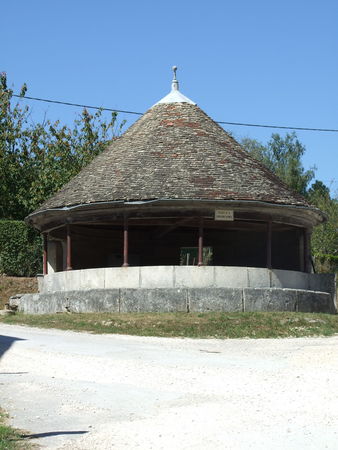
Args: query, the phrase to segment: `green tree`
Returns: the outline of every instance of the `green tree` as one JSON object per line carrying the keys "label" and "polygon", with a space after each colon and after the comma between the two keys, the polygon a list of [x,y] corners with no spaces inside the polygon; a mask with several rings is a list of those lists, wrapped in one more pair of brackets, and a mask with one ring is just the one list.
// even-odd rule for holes
{"label": "green tree", "polygon": [[316,180],[311,186],[308,191],[307,195],[311,203],[316,204],[316,205],[324,200],[330,199],[330,190],[322,181]]}
{"label": "green tree", "polygon": [[331,198],[329,188],[320,181],[317,180],[311,187],[308,192],[308,200],[326,214],[327,218],[326,222],[316,227],[313,232],[311,241],[312,245],[312,252],[314,256],[317,271],[332,271],[337,270],[338,266],[338,197]]}
{"label": "green tree", "polygon": [[295,133],[287,134],[283,139],[279,134],[275,133],[271,137],[270,141],[265,145],[256,140],[246,138],[241,141],[242,146],[256,159],[263,163],[267,167],[271,170],[293,190],[306,196],[308,183],[313,179],[315,168],[305,170],[302,164],[302,157],[305,151],[305,147],[299,141]]}
{"label": "green tree", "polygon": [[[27,159],[29,150],[29,131],[27,130],[28,116],[29,115],[28,106],[22,109],[17,103],[13,108],[11,105],[12,91],[7,86],[6,73],[1,73],[0,76],[0,217],[7,217],[11,218],[15,217],[23,206],[21,197],[27,188],[25,176]],[[22,97],[25,93],[26,87],[25,84],[21,90]]]}
{"label": "green tree", "polygon": [[[116,113],[112,113],[108,120],[104,119],[101,109],[91,115],[85,108],[76,119],[72,127],[63,125],[58,121],[52,124],[48,119],[41,123],[33,124],[29,121],[30,111],[28,107],[21,108],[19,102],[12,107],[13,93],[7,86],[6,74],[2,73],[0,79],[0,218],[17,219],[22,219],[36,208],[45,200],[64,185],[109,144],[125,123],[123,121],[118,129],[116,122]],[[21,96],[25,95],[27,88],[25,84],[21,90]]]}
{"label": "green tree", "polygon": [[337,270],[338,266],[338,197],[331,198],[329,188],[322,182],[317,180],[308,188],[309,183],[313,178],[315,169],[305,170],[302,164],[302,158],[305,152],[305,148],[296,137],[295,133],[287,134],[284,139],[278,134],[272,134],[270,141],[265,145],[256,140],[246,138],[241,141],[242,146],[248,151],[250,155],[261,162],[293,189],[306,197],[310,203],[317,207],[326,214],[327,220],[326,222],[314,228],[311,243],[316,269],[317,271],[328,272]]}

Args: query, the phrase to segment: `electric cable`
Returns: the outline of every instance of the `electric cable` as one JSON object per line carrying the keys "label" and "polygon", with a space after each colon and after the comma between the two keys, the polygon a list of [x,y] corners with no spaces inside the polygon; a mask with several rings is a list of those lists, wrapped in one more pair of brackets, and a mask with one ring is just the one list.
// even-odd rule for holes
{"label": "electric cable", "polygon": [[[324,132],[338,132],[338,129],[322,128],[299,127],[291,126],[272,125],[262,124],[244,123],[236,122],[218,121],[214,121],[219,124],[238,126],[255,127],[278,129],[297,130],[303,131]],[[93,106],[61,101],[40,98],[27,96],[21,96],[16,94],[12,94],[13,97],[17,97],[22,99],[26,99],[64,105],[69,106],[80,107],[105,111],[128,114],[139,115],[143,115],[143,113],[139,112],[124,110],[103,107]]]}

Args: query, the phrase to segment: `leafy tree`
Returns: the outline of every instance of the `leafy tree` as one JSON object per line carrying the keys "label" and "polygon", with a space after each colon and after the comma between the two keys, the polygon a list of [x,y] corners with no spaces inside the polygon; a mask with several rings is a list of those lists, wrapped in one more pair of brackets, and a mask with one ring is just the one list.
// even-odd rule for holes
{"label": "leafy tree", "polygon": [[338,197],[331,198],[329,188],[320,181],[317,180],[311,187],[308,192],[309,201],[323,211],[327,217],[327,221],[314,229],[312,236],[312,252],[314,256],[316,264],[316,269],[320,271],[332,271],[338,269]]}
{"label": "leafy tree", "polygon": [[307,195],[311,203],[316,204],[321,202],[324,200],[330,199],[330,191],[329,189],[322,181],[316,180],[311,186],[307,193]]}
{"label": "leafy tree", "polygon": [[265,145],[256,140],[246,138],[241,141],[242,146],[256,159],[260,161],[271,170],[280,178],[292,189],[303,195],[306,195],[308,183],[313,179],[315,167],[308,170],[304,169],[301,159],[305,152],[305,148],[297,138],[295,133],[287,134],[283,139],[279,134],[275,133],[271,137],[270,141]]}
{"label": "leafy tree", "polygon": [[329,188],[322,182],[317,180],[307,189],[308,184],[313,178],[315,169],[305,170],[301,160],[306,148],[299,142],[294,132],[282,138],[279,134],[272,134],[270,141],[265,145],[256,140],[246,138],[241,141],[241,143],[251,156],[258,160],[271,170],[288,185],[294,190],[305,196],[309,202],[316,206],[326,214],[327,218],[326,222],[314,228],[312,236],[312,254],[313,254],[317,271],[321,271],[328,272],[337,270],[338,264],[338,198],[331,198]]}
{"label": "leafy tree", "polygon": [[[32,124],[29,119],[30,111],[28,107],[22,108],[18,103],[12,106],[12,90],[8,89],[7,84],[6,74],[2,73],[0,79],[0,218],[22,219],[32,211],[67,182],[107,146],[119,131],[116,124],[116,113],[112,113],[108,120],[104,120],[101,109],[91,115],[85,108],[74,122],[73,127],[64,126],[58,121],[52,124],[48,119],[42,123]],[[25,84],[21,90],[21,96],[25,95],[27,88]],[[123,121],[119,128],[123,126]]]}
{"label": "leafy tree", "polygon": [[[28,107],[22,108],[17,104],[12,109],[11,105],[12,91],[8,89],[6,76],[3,72],[0,76],[0,217],[12,217],[16,215],[18,209],[22,208],[21,200],[22,194],[26,191],[27,187],[25,180],[25,163],[28,155],[29,141],[29,132],[26,128],[28,117]],[[26,89],[25,84],[21,90],[22,97],[25,93]]]}

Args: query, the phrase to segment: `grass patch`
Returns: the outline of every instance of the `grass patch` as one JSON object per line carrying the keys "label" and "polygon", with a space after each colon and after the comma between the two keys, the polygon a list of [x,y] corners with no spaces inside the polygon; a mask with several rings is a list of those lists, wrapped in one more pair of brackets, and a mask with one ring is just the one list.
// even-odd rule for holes
{"label": "grass patch", "polygon": [[20,431],[9,426],[7,424],[8,415],[2,410],[0,410],[0,450],[8,450],[29,449],[38,448],[27,443],[23,437],[22,433]]}
{"label": "grass patch", "polygon": [[338,315],[307,313],[275,312],[233,313],[210,312],[206,313],[129,313],[122,314],[112,313],[65,313],[46,315],[33,315],[19,314],[1,317],[0,322],[11,324],[18,324],[44,328],[54,328],[66,330],[83,331],[101,334],[107,333],[146,336],[174,337],[209,338],[271,338],[321,336],[331,336],[338,333]]}

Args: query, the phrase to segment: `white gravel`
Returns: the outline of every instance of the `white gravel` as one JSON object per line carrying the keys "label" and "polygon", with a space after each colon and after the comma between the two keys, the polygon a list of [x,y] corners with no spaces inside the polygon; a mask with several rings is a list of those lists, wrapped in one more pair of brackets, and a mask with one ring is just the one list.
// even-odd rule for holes
{"label": "white gravel", "polygon": [[272,340],[203,340],[150,338],[110,335],[96,335],[4,325],[0,325],[0,380],[1,384],[0,405],[11,414],[13,425],[40,436],[35,440],[45,449],[171,449],[256,449],[284,449],[306,450],[338,449],[338,337]]}

